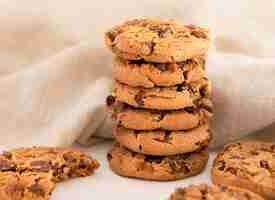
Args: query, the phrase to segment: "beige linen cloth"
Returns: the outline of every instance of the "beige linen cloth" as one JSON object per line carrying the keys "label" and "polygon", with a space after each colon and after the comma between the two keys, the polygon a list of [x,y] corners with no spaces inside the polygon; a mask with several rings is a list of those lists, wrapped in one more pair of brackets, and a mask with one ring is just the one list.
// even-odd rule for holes
{"label": "beige linen cloth", "polygon": [[[76,1],[58,0],[49,0],[45,1],[33,0],[22,1],[16,0],[0,0],[0,123],[0,148],[36,145],[67,146],[77,141],[83,144],[90,144],[94,135],[106,137],[110,137],[112,125],[106,115],[104,106],[105,98],[110,92],[111,76],[111,53],[105,48],[103,40],[103,33],[112,26],[126,19],[138,16],[149,16],[175,19],[210,27],[213,35],[213,46],[209,54],[208,70],[214,86],[213,97],[215,105],[215,117],[213,121],[214,145],[219,145],[234,139],[239,138],[271,125],[275,120],[275,36],[275,2],[271,0],[263,2],[256,0],[209,1],[203,0],[192,1],[180,0],[118,0],[114,1],[102,0],[98,1],[88,0]],[[268,131],[260,132],[260,136],[265,136],[268,141],[274,139],[275,128],[271,126]]]}

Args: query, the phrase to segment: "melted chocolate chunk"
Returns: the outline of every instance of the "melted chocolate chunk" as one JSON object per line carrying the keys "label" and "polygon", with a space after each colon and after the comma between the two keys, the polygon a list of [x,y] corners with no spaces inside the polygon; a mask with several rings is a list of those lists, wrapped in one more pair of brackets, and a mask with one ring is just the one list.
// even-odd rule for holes
{"label": "melted chocolate chunk", "polygon": [[51,164],[47,161],[39,160],[37,161],[33,161],[30,163],[31,165],[32,170],[40,172],[46,172],[50,171],[51,167]]}
{"label": "melted chocolate chunk", "polygon": [[184,111],[188,112],[189,113],[194,113],[195,112],[195,108],[193,107],[187,107],[183,109],[185,110]]}
{"label": "melted chocolate chunk", "polygon": [[130,64],[141,65],[146,63],[144,59],[139,59],[141,60],[129,60],[128,63]]}
{"label": "melted chocolate chunk", "polygon": [[0,170],[3,171],[15,170],[16,167],[15,164],[10,161],[6,160],[0,160]]}
{"label": "melted chocolate chunk", "polygon": [[218,170],[223,171],[225,170],[226,164],[224,160],[220,160],[222,161],[218,161],[218,165],[220,165],[218,168]]}
{"label": "melted chocolate chunk", "polygon": [[260,160],[260,164],[261,168],[264,168],[268,170],[270,169],[268,161],[264,160]]}
{"label": "melted chocolate chunk", "polygon": [[156,64],[152,65],[161,71],[165,71],[169,69],[168,68],[167,64],[163,63],[154,63]]}
{"label": "melted chocolate chunk", "polygon": [[2,157],[3,156],[8,159],[11,159],[12,158],[12,154],[9,152],[5,151],[2,153]]}
{"label": "melted chocolate chunk", "polygon": [[109,153],[107,154],[107,158],[109,161],[113,158],[111,154],[111,153]]}
{"label": "melted chocolate chunk", "polygon": [[164,157],[158,156],[154,156],[146,155],[145,157],[145,161],[148,162],[154,163],[152,162],[160,164],[162,162],[163,158]]}
{"label": "melted chocolate chunk", "polygon": [[137,94],[135,97],[135,99],[136,103],[140,106],[143,106],[144,104],[144,100],[142,95],[141,94]]}
{"label": "melted chocolate chunk", "polygon": [[146,42],[146,46],[150,49],[150,53],[148,54],[151,54],[154,50],[154,48],[156,44],[152,41],[150,42]]}
{"label": "melted chocolate chunk", "polygon": [[114,96],[110,95],[106,98],[106,102],[107,106],[112,106],[115,102],[116,100]]}

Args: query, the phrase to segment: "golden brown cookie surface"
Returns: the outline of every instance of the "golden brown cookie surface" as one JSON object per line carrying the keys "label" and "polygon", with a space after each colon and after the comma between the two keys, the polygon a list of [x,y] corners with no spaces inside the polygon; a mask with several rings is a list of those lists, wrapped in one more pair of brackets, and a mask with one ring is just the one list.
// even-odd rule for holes
{"label": "golden brown cookie surface", "polygon": [[99,167],[99,163],[86,154],[76,149],[68,148],[62,148],[40,147],[35,147],[31,148],[20,148],[5,152],[0,155],[0,172],[9,171],[14,171],[20,173],[25,172],[48,173],[53,174],[53,180],[58,182],[69,178],[81,176],[86,176],[90,175]]}
{"label": "golden brown cookie surface", "polygon": [[196,107],[189,107],[184,109],[172,111],[166,110],[155,110],[141,109],[135,108],[124,103],[114,100],[112,96],[107,97],[109,100],[109,109],[112,114],[112,118],[116,121],[116,123],[130,129],[139,130],[153,130],[157,129],[168,130],[186,130],[194,128],[202,124],[207,123],[212,116],[213,110],[213,106],[211,100],[207,99],[202,99],[198,101]]}
{"label": "golden brown cookie surface", "polygon": [[52,178],[50,174],[46,173],[26,173],[20,174],[16,172],[1,172],[0,175],[0,199],[3,200],[48,200],[55,186],[55,184],[52,180]]}
{"label": "golden brown cookie surface", "polygon": [[192,25],[181,24],[171,20],[145,19],[134,19],[126,22],[113,28],[105,34],[106,45],[118,56],[129,60],[138,60],[143,59],[150,62],[164,63],[171,62],[179,62],[198,56],[205,54],[209,47],[210,40],[208,31],[209,30]]}
{"label": "golden brown cookie surface", "polygon": [[151,88],[131,87],[128,85],[115,81],[113,85],[113,90],[112,95],[118,100],[128,104],[135,107],[142,108],[162,110],[172,110],[181,109],[194,106],[195,102],[202,98],[208,98],[211,94],[211,83],[207,78],[203,78],[198,81],[187,84],[182,84],[172,87],[157,87]]}
{"label": "golden brown cookie surface", "polygon": [[113,59],[113,75],[115,79],[125,84],[135,87],[139,86],[147,88],[151,88],[157,86],[172,86],[186,82],[187,83],[193,82],[203,78],[205,75],[205,56],[200,56],[200,57],[189,59],[185,61],[178,63],[150,63],[140,60],[138,61],[124,60],[117,57]]}
{"label": "golden brown cookie surface", "polygon": [[148,156],[141,154],[132,152],[123,147],[116,143],[108,154],[107,156],[109,163],[110,168],[117,174],[122,176],[131,177],[142,179],[160,181],[170,181],[180,179],[194,175],[200,173],[204,168],[208,160],[208,152],[205,148],[199,152],[190,153],[186,154],[182,154],[171,156]]}
{"label": "golden brown cookie surface", "polygon": [[213,182],[217,184],[230,185],[248,189],[261,195],[267,198],[274,199],[275,197],[275,143],[268,143],[252,141],[244,141],[238,143],[226,145],[223,151],[218,154],[214,162],[212,170],[212,178]]}
{"label": "golden brown cookie surface", "polygon": [[138,131],[129,129],[119,126],[114,129],[113,134],[116,140],[122,145],[126,147],[132,151],[148,155],[163,156],[180,154],[193,152],[205,148],[209,143],[211,139],[211,134],[208,125],[201,125],[203,126],[186,131],[166,131],[162,130],[148,131]]}
{"label": "golden brown cookie surface", "polygon": [[183,188],[179,188],[170,196],[170,200],[265,200],[260,196],[247,190],[235,187],[229,186],[214,185],[210,186],[205,184],[202,184],[198,185],[192,185],[188,187]]}

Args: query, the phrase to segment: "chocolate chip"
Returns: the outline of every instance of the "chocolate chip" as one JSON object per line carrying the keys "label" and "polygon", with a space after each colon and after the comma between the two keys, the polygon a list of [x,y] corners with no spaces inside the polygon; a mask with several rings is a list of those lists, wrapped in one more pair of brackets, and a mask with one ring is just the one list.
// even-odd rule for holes
{"label": "chocolate chip", "polygon": [[250,154],[255,156],[259,155],[259,152],[252,150],[254,151],[250,151]]}
{"label": "chocolate chip", "polygon": [[139,145],[139,150],[142,151],[143,147],[142,149],[142,145]]}
{"label": "chocolate chip", "polygon": [[185,162],[184,160],[179,157],[174,157],[176,158],[168,158],[167,161],[169,165],[173,171],[174,172],[184,172],[186,174],[190,173],[190,169],[189,168]]}
{"label": "chocolate chip", "polygon": [[87,161],[83,159],[82,158],[79,162],[79,168],[84,169],[86,169],[88,165]]}
{"label": "chocolate chip", "polygon": [[5,151],[2,153],[2,157],[3,156],[8,159],[11,159],[12,158],[12,154],[9,152]]}
{"label": "chocolate chip", "polygon": [[194,113],[195,111],[194,107],[188,107],[184,108],[184,110],[185,111],[189,113]]}
{"label": "chocolate chip", "polygon": [[264,160],[260,160],[260,165],[261,167],[266,169],[270,169],[268,161]]}
{"label": "chocolate chip", "polygon": [[135,99],[136,103],[140,106],[144,106],[144,100],[142,95],[138,94],[135,96]]}
{"label": "chocolate chip", "polygon": [[154,63],[156,64],[152,65],[161,71],[165,71],[168,70],[167,64],[163,63]]}
{"label": "chocolate chip", "polygon": [[144,59],[140,59],[138,60],[129,60],[128,63],[130,64],[141,65],[146,63]]}
{"label": "chocolate chip", "polygon": [[47,161],[39,160],[37,161],[33,161],[30,163],[32,170],[40,172],[46,172],[50,171],[51,167],[51,164]]}
{"label": "chocolate chip", "polygon": [[30,191],[35,194],[39,196],[45,196],[45,191],[43,187],[43,185],[42,187],[39,183],[35,182],[37,183],[32,184],[29,188]]}
{"label": "chocolate chip", "polygon": [[15,164],[10,161],[6,160],[0,160],[0,170],[2,171],[6,171],[13,170],[11,171],[15,170],[16,167]]}
{"label": "chocolate chip", "polygon": [[178,85],[176,90],[179,92],[181,92],[185,90],[188,90],[188,87],[182,84],[183,85]]}
{"label": "chocolate chip", "polygon": [[116,36],[116,34],[115,33],[110,31],[111,32],[107,32],[106,35],[110,40],[112,42],[115,40]]}
{"label": "chocolate chip", "polygon": [[237,169],[232,167],[230,167],[226,169],[226,172],[229,172],[234,175],[237,175]]}
{"label": "chocolate chip", "polygon": [[165,130],[164,141],[166,143],[170,143],[170,141],[171,131],[169,131]]}
{"label": "chocolate chip", "polygon": [[111,153],[109,153],[107,154],[107,158],[109,161],[113,158],[111,154]]}
{"label": "chocolate chip", "polygon": [[66,162],[75,163],[77,161],[76,158],[72,157],[74,156],[72,155],[68,152],[69,153],[65,153],[63,156],[63,158]]}
{"label": "chocolate chip", "polygon": [[220,160],[222,161],[218,161],[218,165],[220,165],[218,168],[218,170],[223,171],[224,171],[224,170],[226,166],[226,164],[224,160]]}
{"label": "chocolate chip", "polygon": [[114,104],[116,100],[114,96],[110,95],[106,98],[106,102],[107,106],[110,106]]}
{"label": "chocolate chip", "polygon": [[159,164],[162,162],[162,157],[160,156],[154,156],[146,155],[145,158],[146,163],[147,162],[151,162],[152,163],[153,162]]}
{"label": "chocolate chip", "polygon": [[148,47],[150,51],[149,54],[151,54],[154,50],[154,48],[156,44],[152,41],[148,42],[145,43],[147,47]]}
{"label": "chocolate chip", "polygon": [[151,111],[152,114],[156,115],[155,119],[154,117],[154,120],[159,122],[159,121],[163,120],[165,116],[168,112],[164,111],[159,111],[161,112],[157,111],[155,112]]}

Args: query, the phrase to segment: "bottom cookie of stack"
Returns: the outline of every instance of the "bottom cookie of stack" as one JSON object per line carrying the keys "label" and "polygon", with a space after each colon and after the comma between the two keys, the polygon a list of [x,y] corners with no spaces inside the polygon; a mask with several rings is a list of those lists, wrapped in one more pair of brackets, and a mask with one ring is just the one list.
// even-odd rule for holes
{"label": "bottom cookie of stack", "polygon": [[138,153],[132,152],[119,144],[115,143],[110,151],[107,156],[110,168],[117,174],[122,176],[131,177],[142,179],[152,180],[159,181],[170,181],[184,178],[195,175],[201,172],[205,167],[207,163],[209,155],[206,147],[198,151],[190,153],[180,154],[168,156],[151,156]]}

